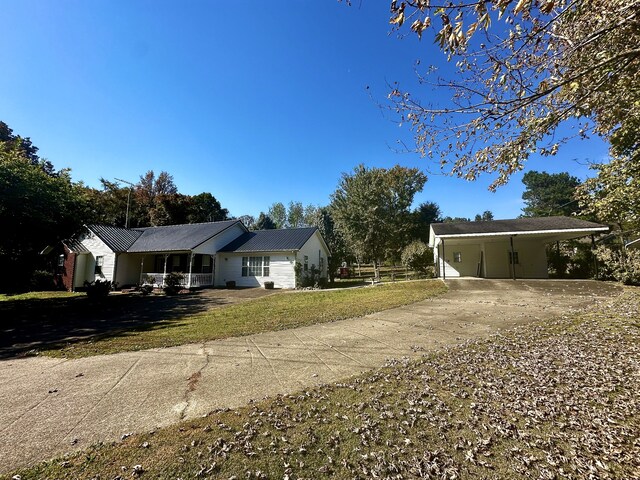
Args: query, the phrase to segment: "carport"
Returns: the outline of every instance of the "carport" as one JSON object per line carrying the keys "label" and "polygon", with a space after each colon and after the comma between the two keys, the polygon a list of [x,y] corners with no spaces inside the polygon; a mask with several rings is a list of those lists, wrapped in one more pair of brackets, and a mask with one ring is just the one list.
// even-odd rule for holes
{"label": "carport", "polygon": [[505,278],[548,278],[546,247],[550,243],[604,233],[610,230],[607,226],[571,217],[555,216],[553,217],[538,217],[491,221],[436,223],[430,225],[429,245],[434,251],[434,260],[438,276],[443,279],[454,277]]}

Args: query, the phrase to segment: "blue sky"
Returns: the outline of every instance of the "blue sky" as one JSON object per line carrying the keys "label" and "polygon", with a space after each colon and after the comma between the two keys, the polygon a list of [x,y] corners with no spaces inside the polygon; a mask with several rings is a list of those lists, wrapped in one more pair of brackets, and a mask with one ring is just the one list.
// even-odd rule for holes
{"label": "blue sky", "polygon": [[[148,170],[169,171],[181,193],[211,192],[234,215],[257,214],[275,201],[326,205],[343,172],[350,172],[358,164],[388,168],[396,164],[426,168],[428,160],[393,151],[398,139],[410,143],[412,133],[376,106],[385,99],[389,84],[397,80],[407,87],[415,84],[413,65],[417,59],[447,68],[445,60],[428,38],[420,42],[412,36],[400,39],[389,30],[387,1],[365,0],[350,7],[339,1],[240,2],[131,0],[90,1],[0,0],[4,28],[0,29],[0,66],[0,117],[18,134],[28,137],[57,168],[71,167],[73,178],[97,188],[100,177],[136,180]],[[474,182],[431,174],[423,192],[416,197],[416,202],[437,201],[445,215],[468,217],[489,209],[499,218],[513,218],[521,212],[522,173],[495,194],[488,191],[490,176]],[[595,139],[568,144],[555,158],[532,158],[526,168],[554,172],[567,171],[583,179],[588,173],[587,162],[605,159],[607,146]]]}

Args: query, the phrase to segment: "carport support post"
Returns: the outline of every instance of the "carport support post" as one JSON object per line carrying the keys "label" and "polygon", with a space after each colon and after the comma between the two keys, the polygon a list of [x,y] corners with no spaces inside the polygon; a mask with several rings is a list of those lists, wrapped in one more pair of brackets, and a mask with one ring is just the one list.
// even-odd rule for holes
{"label": "carport support post", "polygon": [[443,280],[446,280],[446,275],[445,256],[445,243],[443,238],[442,240],[442,262],[443,268],[442,272]]}
{"label": "carport support post", "polygon": [[591,238],[591,248],[593,257],[594,267],[594,274],[596,279],[598,279],[598,262],[597,257],[595,253],[596,246],[595,243],[595,237],[592,233]]}
{"label": "carport support post", "polygon": [[140,283],[141,285],[145,282],[143,282],[144,270],[144,255],[142,255],[141,261],[140,278]]}
{"label": "carport support post", "polygon": [[510,260],[512,272],[512,277],[514,281],[516,280],[515,265],[514,245],[513,244],[513,236],[511,236],[510,239],[511,256]]}

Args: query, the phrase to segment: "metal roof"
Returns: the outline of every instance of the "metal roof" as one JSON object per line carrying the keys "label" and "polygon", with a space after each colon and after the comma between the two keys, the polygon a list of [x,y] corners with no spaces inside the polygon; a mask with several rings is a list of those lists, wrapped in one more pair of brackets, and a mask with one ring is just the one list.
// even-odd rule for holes
{"label": "metal roof", "polygon": [[310,237],[317,231],[317,227],[307,227],[305,228],[285,229],[263,230],[247,232],[220,249],[221,252],[260,252],[283,251],[295,251],[301,249]]}
{"label": "metal roof", "polygon": [[231,220],[217,222],[150,227],[141,229],[134,229],[139,233],[138,237],[127,250],[127,252],[137,253],[171,251],[187,251],[192,250],[211,238],[237,223],[242,224],[239,220]]}
{"label": "metal roof", "polygon": [[559,216],[551,217],[528,217],[515,219],[503,220],[468,222],[434,223],[430,225],[436,236],[478,235],[503,234],[513,234],[552,231],[552,232],[578,230],[598,230],[603,231],[608,230],[607,226],[571,217]]}
{"label": "metal roof", "polygon": [[88,249],[76,238],[72,238],[63,241],[62,243],[73,253],[79,253],[77,254],[86,253],[90,253]]}
{"label": "metal roof", "polygon": [[139,230],[101,225],[89,225],[88,228],[96,235],[114,252],[126,252],[141,235],[143,233]]}

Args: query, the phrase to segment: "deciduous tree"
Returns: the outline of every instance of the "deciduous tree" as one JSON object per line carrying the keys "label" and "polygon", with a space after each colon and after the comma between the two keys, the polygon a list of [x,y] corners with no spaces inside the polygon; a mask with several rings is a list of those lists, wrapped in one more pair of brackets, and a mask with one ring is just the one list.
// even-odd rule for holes
{"label": "deciduous tree", "polygon": [[227,220],[229,217],[229,213],[227,209],[222,207],[220,203],[211,193],[204,192],[202,193],[191,197],[191,205],[189,209],[188,219],[189,223],[197,223],[219,221]]}
{"label": "deciduous tree", "polygon": [[397,30],[407,26],[420,37],[431,30],[436,43],[454,64],[454,72],[444,79],[430,66],[417,65],[420,83],[444,91],[427,97],[428,93],[411,92],[396,83],[389,94],[390,108],[399,114],[401,121],[410,125],[415,135],[415,150],[425,157],[432,157],[453,174],[472,180],[485,171],[497,174],[491,188],[504,184],[513,173],[522,169],[524,163],[531,154],[554,155],[562,143],[572,136],[559,127],[577,125],[574,133],[582,138],[595,133],[610,142],[613,155],[625,155],[630,161],[638,162],[640,134],[640,0],[455,0],[443,3],[420,0],[391,2],[391,22]]}
{"label": "deciduous tree", "polygon": [[343,261],[347,261],[351,254],[345,240],[344,235],[335,221],[330,207],[319,207],[312,210],[307,210],[307,214],[306,221],[308,226],[314,226],[318,228],[329,249],[328,271],[330,283],[334,283],[335,274],[337,270],[341,265]]}
{"label": "deciduous tree", "polygon": [[33,269],[38,264],[38,253],[48,245],[52,245],[76,232],[85,220],[87,211],[83,187],[72,182],[68,170],[61,170],[52,175],[38,163],[34,163],[25,153],[17,141],[4,142],[0,142],[0,224],[4,230],[0,239],[0,255],[4,268],[11,274],[0,280],[0,288],[18,288],[24,285]]}
{"label": "deciduous tree", "polygon": [[588,179],[575,190],[583,214],[593,215],[601,221],[616,225],[621,232],[630,229],[640,228],[640,164],[623,157],[613,159],[608,163],[596,164],[591,167],[598,173],[595,177]]}
{"label": "deciduous tree", "polygon": [[397,256],[406,243],[402,243],[410,230],[411,224],[407,220],[410,213],[409,209],[416,193],[421,191],[426,181],[425,175],[417,169],[396,166],[389,170],[381,168],[367,168],[363,165],[358,165],[352,174],[343,174],[337,189],[332,195],[331,208],[336,222],[344,233],[349,245],[357,256],[369,258],[374,264],[375,277],[379,277],[379,263],[388,256]]}
{"label": "deciduous tree", "polygon": [[285,228],[287,221],[287,210],[284,204],[280,202],[276,202],[271,205],[268,210],[267,214],[275,224],[275,228]]}

